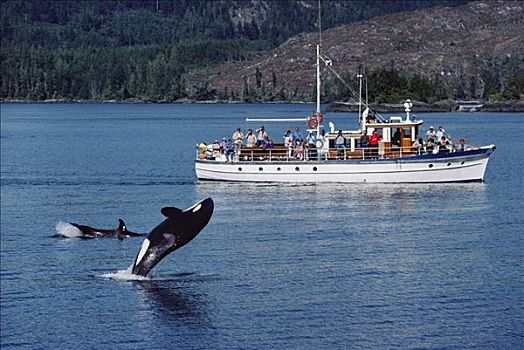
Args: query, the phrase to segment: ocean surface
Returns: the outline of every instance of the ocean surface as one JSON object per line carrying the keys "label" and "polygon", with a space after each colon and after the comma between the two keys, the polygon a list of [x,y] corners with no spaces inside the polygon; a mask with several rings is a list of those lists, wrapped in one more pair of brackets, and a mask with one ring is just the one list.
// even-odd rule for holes
{"label": "ocean surface", "polygon": [[[306,116],[315,106],[290,104],[264,105],[76,104],[1,104],[1,350],[14,349],[524,349],[524,158],[521,152],[524,129],[524,113],[418,113],[426,128],[442,126],[456,139],[463,137],[472,145],[496,144],[497,149],[491,157],[484,183],[429,185],[240,184],[196,181],[193,162],[196,143],[231,136],[236,127],[258,127],[243,120],[247,117]],[[145,280],[132,280],[126,272],[139,250],[143,238],[120,240],[108,238],[87,240],[58,238],[55,227],[58,222],[75,222],[101,228],[115,228],[122,217],[131,231],[147,233],[163,220],[159,210],[164,206],[188,207],[207,196],[215,200],[215,212],[208,226],[190,244],[166,257]],[[357,129],[356,113],[327,115],[337,128]],[[280,140],[286,126],[265,123],[271,137]]]}

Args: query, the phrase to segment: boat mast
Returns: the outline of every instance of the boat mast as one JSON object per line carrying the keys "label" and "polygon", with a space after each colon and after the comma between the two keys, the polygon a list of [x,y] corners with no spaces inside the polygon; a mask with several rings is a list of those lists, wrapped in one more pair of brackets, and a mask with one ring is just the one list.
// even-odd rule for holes
{"label": "boat mast", "polygon": [[317,96],[316,103],[317,101],[316,110],[317,117],[320,113],[320,89],[321,85],[320,78],[320,57],[321,35],[321,5],[320,0],[318,0],[318,18],[317,23],[319,32],[319,42],[317,46],[316,64],[317,76],[317,88],[316,90],[317,94],[316,98]]}
{"label": "boat mast", "polygon": [[317,73],[317,86],[316,91],[317,89],[316,106],[316,111],[317,117],[320,113],[320,89],[321,85],[320,78],[320,45],[317,45],[316,67]]}
{"label": "boat mast", "polygon": [[357,76],[359,79],[359,121],[361,117],[362,118],[362,80],[363,76],[362,71],[362,67],[359,67],[359,71],[357,75]]}

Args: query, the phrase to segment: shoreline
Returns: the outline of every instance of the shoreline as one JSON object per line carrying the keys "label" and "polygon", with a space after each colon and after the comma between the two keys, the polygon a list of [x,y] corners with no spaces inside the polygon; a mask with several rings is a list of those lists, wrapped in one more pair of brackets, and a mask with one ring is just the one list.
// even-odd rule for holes
{"label": "shoreline", "polygon": [[[187,99],[182,99],[170,102],[164,101],[124,100],[83,100],[53,99],[36,101],[32,100],[0,100],[0,104],[315,104],[314,102],[296,101],[272,101],[254,102],[254,103],[242,101],[218,100],[199,101]],[[463,105],[458,101],[446,100],[430,104],[414,101],[411,111],[417,113],[444,112],[454,112],[458,111],[467,112],[524,112],[524,100],[518,100],[514,102],[486,102],[478,101],[479,106],[471,110],[460,110]],[[325,104],[325,112],[358,112],[359,108],[358,103],[350,102],[331,102]],[[382,103],[384,104],[369,104],[372,110],[379,113],[383,113],[404,112],[403,104]]]}
{"label": "shoreline", "polygon": [[[475,101],[475,108],[471,108],[473,104],[460,101],[446,100],[431,104],[427,104],[422,102],[414,101],[410,111],[415,113],[444,112],[463,112],[467,113],[476,112],[524,112],[524,100],[520,100],[513,102],[491,102]],[[358,103],[348,102],[333,102],[328,105],[326,111],[329,112],[358,112],[359,108]],[[405,110],[403,104],[393,104],[386,103],[382,104],[370,104],[370,108],[376,112],[383,113],[400,112],[404,113]]]}
{"label": "shoreline", "polygon": [[0,100],[0,104],[315,104],[315,102],[293,101],[271,101],[249,102],[241,101],[219,100],[209,100],[201,101],[185,99],[174,101],[158,101],[136,100],[77,100],[61,99],[39,100],[12,100]]}

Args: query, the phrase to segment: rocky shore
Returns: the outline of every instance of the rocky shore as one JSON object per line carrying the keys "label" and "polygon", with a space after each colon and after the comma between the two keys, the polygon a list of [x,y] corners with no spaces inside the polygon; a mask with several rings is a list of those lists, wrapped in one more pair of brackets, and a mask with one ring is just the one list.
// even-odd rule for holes
{"label": "rocky shore", "polygon": [[[463,108],[472,105],[462,101],[444,100],[430,104],[417,101],[412,101],[413,107],[410,109],[414,112],[449,112],[453,111],[486,112],[524,112],[524,100],[513,101],[509,102],[487,102],[479,101],[475,105],[475,109]],[[329,112],[358,112],[358,103],[354,102],[332,102],[327,106],[326,111]],[[370,107],[373,111],[381,113],[390,112],[403,112],[404,108],[403,103],[394,104],[386,103],[381,104],[370,104]]]}
{"label": "rocky shore", "polygon": [[[52,99],[37,101],[14,99],[2,99],[0,103],[4,104],[11,103],[38,103],[42,104],[81,103],[87,104],[94,103],[114,103],[139,104],[144,103],[161,104],[165,103],[184,104],[233,104],[246,103],[242,101],[218,100],[199,101],[188,99],[180,99],[174,102],[160,101],[149,101],[136,99],[118,100],[84,100],[62,99]],[[444,100],[429,104],[418,101],[412,101],[413,105],[411,109],[414,113],[431,112],[447,112],[460,111],[462,105],[460,101]],[[479,101],[474,110],[463,110],[465,111],[476,112],[480,111],[485,112],[524,112],[524,100],[507,102],[485,102]],[[332,102],[327,105],[325,112],[358,112],[358,103],[354,102]],[[404,112],[404,108],[403,103],[394,104],[390,103],[384,103],[382,104],[369,104],[372,110],[379,113]],[[278,102],[258,102],[256,103],[275,104],[289,103],[296,104],[310,103],[312,102],[287,101],[280,101]]]}

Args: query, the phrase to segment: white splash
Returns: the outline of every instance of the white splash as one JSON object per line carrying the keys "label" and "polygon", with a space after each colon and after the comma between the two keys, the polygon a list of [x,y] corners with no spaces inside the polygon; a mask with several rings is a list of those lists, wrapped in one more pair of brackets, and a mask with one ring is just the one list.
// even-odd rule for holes
{"label": "white splash", "polygon": [[56,224],[55,228],[57,232],[57,234],[63,237],[72,238],[82,237],[83,233],[77,228],[71,224],[60,221]]}
{"label": "white splash", "polygon": [[132,265],[126,269],[117,271],[117,272],[103,274],[101,275],[97,275],[97,277],[100,277],[110,279],[126,281],[141,280],[149,280],[149,278],[145,276],[141,276],[133,274],[132,273]]}

